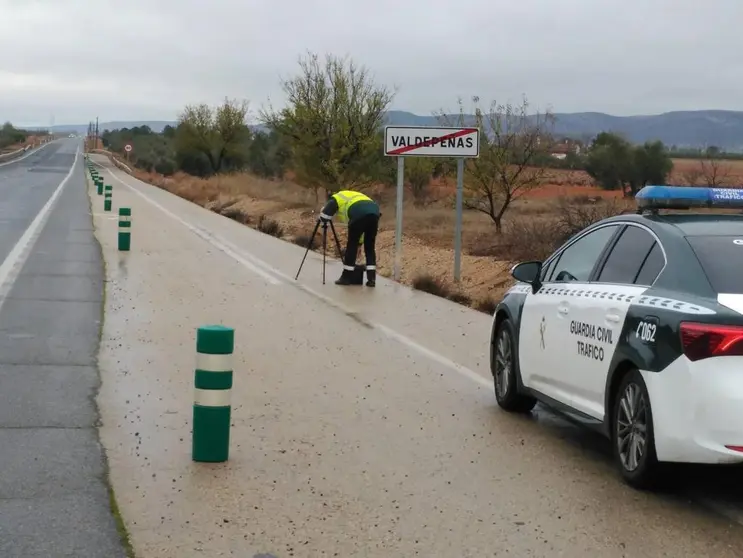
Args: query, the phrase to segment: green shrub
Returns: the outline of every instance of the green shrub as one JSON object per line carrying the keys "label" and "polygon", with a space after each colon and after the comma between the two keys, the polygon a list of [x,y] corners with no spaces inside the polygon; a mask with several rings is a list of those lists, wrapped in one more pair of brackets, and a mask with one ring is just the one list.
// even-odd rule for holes
{"label": "green shrub", "polygon": [[176,170],[176,167],[174,162],[168,159],[159,159],[154,167],[155,172],[159,173],[165,176],[170,176],[174,174]]}

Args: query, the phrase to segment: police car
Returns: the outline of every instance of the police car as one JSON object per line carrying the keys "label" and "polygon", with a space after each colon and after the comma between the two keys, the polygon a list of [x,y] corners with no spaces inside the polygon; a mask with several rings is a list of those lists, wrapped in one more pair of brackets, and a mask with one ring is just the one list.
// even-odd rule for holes
{"label": "police car", "polygon": [[743,208],[743,189],[647,186],[637,193],[638,213],[604,219],[579,232],[543,262],[531,261],[515,265],[510,273],[519,282],[507,292],[494,313],[490,352],[496,399],[501,408],[511,412],[528,413],[539,401],[598,430],[611,439],[614,459],[626,482],[638,488],[651,488],[664,467],[673,462],[718,464],[743,462],[743,215],[658,211],[700,208]]}

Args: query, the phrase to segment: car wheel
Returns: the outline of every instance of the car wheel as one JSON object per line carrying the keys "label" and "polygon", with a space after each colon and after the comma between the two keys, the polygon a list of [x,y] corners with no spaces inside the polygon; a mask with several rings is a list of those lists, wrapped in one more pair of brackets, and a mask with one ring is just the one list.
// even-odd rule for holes
{"label": "car wheel", "polygon": [[638,370],[634,369],[625,375],[616,394],[613,410],[612,437],[614,458],[619,467],[624,480],[630,485],[639,489],[649,489],[658,483],[660,466],[658,462],[655,450],[652,411],[649,395],[643,378]]}
{"label": "car wheel", "polygon": [[500,407],[510,412],[527,413],[531,411],[536,404],[536,399],[519,393],[517,381],[517,353],[514,338],[513,327],[510,320],[506,319],[500,323],[496,333],[492,367],[494,379],[494,385],[496,400]]}

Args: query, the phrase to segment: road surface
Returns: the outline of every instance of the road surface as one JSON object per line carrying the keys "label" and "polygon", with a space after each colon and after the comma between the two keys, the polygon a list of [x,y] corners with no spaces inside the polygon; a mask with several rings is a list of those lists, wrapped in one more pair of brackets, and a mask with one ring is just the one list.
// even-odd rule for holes
{"label": "road surface", "polygon": [[87,557],[118,558],[124,555],[109,504],[104,461],[96,427],[97,415],[93,399],[99,380],[96,364],[102,304],[103,269],[100,248],[94,240],[84,179],[82,156],[76,157],[80,141],[64,140],[49,144],[28,157],[0,166],[0,449],[0,555],[4,558],[26,558]]}
{"label": "road surface", "polygon": [[[704,507],[688,491],[665,495],[640,493],[622,484],[610,464],[605,443],[543,410],[530,418],[512,417],[496,409],[487,359],[490,317],[380,278],[376,289],[335,287],[340,265],[329,263],[327,285],[321,285],[321,257],[311,253],[297,283],[293,279],[304,249],[272,238],[132,178],[97,157],[114,188],[114,207],[132,207],[132,252],[116,251],[116,220],[97,214],[96,229],[106,260],[108,287],[100,357],[102,438],[109,455],[113,484],[138,557],[159,558],[202,556],[351,557],[644,557],[741,556],[743,526]],[[190,462],[190,431],[196,327],[216,322],[236,328],[235,373],[231,457],[227,463],[208,465]],[[92,192],[94,207],[102,208],[102,199]]]}

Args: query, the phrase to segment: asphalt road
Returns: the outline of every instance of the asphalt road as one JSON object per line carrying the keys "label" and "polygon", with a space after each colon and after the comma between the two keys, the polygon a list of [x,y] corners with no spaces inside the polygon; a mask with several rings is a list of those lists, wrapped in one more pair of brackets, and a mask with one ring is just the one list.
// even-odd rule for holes
{"label": "asphalt road", "polygon": [[[124,552],[109,505],[105,460],[98,438],[97,411],[93,399],[100,383],[96,362],[102,311],[103,269],[100,248],[94,239],[84,179],[82,154],[75,160],[80,141],[67,139],[49,144],[23,160],[0,167],[0,554],[3,558],[124,557]],[[57,191],[57,197],[46,213],[44,208]],[[48,220],[34,222],[41,211]],[[29,227],[40,234],[29,239]],[[27,247],[24,252],[16,248],[19,242]]]}
{"label": "asphalt road", "polygon": [[[339,288],[332,283],[341,270],[337,262],[328,263],[328,284],[321,285],[321,256],[310,254],[298,282],[293,279],[305,250],[243,226],[114,170],[111,174],[114,206],[132,208],[132,252],[121,253],[116,250],[116,221],[96,215],[96,230],[107,264],[106,313],[99,364],[103,382],[99,400],[104,423],[100,434],[109,454],[114,487],[137,554],[143,558],[184,558],[194,556],[250,557],[264,552],[279,557],[403,557],[479,558],[487,556],[540,557],[741,557],[743,530],[734,513],[719,514],[721,502],[740,510],[740,482],[736,471],[707,468],[691,469],[677,488],[665,494],[641,493],[623,484],[610,463],[608,443],[543,409],[526,418],[500,412],[495,404],[488,364],[489,316],[381,279],[375,288]],[[195,464],[191,460],[190,436],[196,327],[218,322],[236,328],[231,455],[226,465]],[[101,207],[102,198],[92,193],[94,206]]]}

